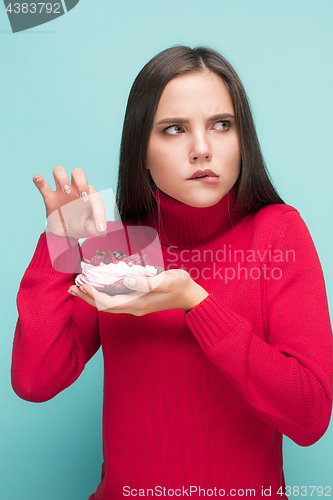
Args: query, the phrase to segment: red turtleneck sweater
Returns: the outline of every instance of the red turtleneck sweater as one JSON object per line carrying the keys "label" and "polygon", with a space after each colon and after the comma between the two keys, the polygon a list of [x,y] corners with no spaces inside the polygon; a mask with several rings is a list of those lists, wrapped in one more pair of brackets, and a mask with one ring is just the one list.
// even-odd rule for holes
{"label": "red turtleneck sweater", "polygon": [[[15,392],[24,399],[39,402],[48,400],[74,382],[101,344],[103,349],[105,368],[103,427],[104,460],[101,482],[91,500],[119,500],[129,496],[174,496],[198,498],[205,496],[261,496],[263,489],[273,498],[281,498],[284,486],[282,435],[286,435],[301,446],[311,445],[323,436],[330,422],[333,378],[332,336],[323,276],[317,254],[308,231],[298,212],[288,205],[270,205],[247,217],[239,218],[230,192],[215,207],[191,208],[161,193],[159,210],[144,225],[158,228],[166,269],[184,267],[199,284],[209,292],[208,297],[186,314],[180,309],[167,310],[139,317],[101,312],[66,292],[73,281],[79,254],[76,242],[48,234],[53,256],[66,250],[54,265],[57,269],[66,262],[67,274],[54,269],[51,264],[45,234],[41,236],[33,258],[23,278],[18,296],[19,319],[16,330],[13,350],[12,381]],[[82,250],[89,259],[96,250],[120,250],[128,254],[128,240],[134,250],[151,242],[154,231],[142,229],[146,243],[139,242],[128,224],[110,222],[108,237],[87,239]]]}

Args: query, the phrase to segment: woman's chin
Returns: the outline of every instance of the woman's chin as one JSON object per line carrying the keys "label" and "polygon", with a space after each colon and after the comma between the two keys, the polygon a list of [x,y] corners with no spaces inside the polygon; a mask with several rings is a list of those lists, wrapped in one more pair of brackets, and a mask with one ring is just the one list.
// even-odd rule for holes
{"label": "woman's chin", "polygon": [[178,200],[185,204],[192,207],[199,208],[205,208],[213,206],[217,204],[224,197],[226,193],[214,193],[214,195],[211,193],[208,194],[210,195],[204,194],[200,196],[183,196]]}
{"label": "woman's chin", "polygon": [[163,192],[170,197],[182,203],[195,208],[205,208],[213,206],[216,204],[227,194],[228,190],[227,188],[221,189],[215,189],[211,186],[207,189],[202,189],[203,186],[200,186],[201,189],[190,189],[190,187],[186,185],[181,189],[168,189],[168,187],[163,186],[164,190],[162,187],[157,188]]}

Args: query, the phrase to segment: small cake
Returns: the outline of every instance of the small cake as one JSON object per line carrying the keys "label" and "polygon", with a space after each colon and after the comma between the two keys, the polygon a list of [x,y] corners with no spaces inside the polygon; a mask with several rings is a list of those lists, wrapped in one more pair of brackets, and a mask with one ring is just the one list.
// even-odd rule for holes
{"label": "small cake", "polygon": [[126,255],[119,251],[112,252],[109,249],[106,253],[97,251],[95,256],[90,261],[84,258],[81,264],[82,273],[77,276],[75,282],[77,286],[89,284],[99,291],[112,296],[120,294],[127,294],[134,291],[123,285],[123,278],[129,275],[134,275],[152,277],[164,271],[162,267],[147,265],[147,254],[143,257],[138,254]]}

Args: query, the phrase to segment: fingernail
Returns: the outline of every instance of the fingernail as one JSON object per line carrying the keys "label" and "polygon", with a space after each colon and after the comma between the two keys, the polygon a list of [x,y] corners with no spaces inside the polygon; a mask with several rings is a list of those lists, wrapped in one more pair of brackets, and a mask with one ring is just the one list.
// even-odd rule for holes
{"label": "fingernail", "polygon": [[40,177],[40,175],[36,175],[34,178],[34,181],[37,181]]}
{"label": "fingernail", "polygon": [[71,189],[69,185],[64,185],[64,189],[63,187],[65,193],[68,194],[72,193],[71,192]]}
{"label": "fingernail", "polygon": [[101,222],[100,224],[99,222],[97,229],[99,230],[97,231],[104,232],[105,230],[105,224]]}
{"label": "fingernail", "polygon": [[135,286],[136,284],[136,279],[134,278],[125,277],[123,280],[124,287],[125,286],[130,288]]}
{"label": "fingernail", "polygon": [[79,288],[83,293],[87,294],[86,290],[81,286],[79,286]]}
{"label": "fingernail", "polygon": [[83,191],[81,194],[81,196],[84,201],[88,201],[88,195],[86,191]]}
{"label": "fingernail", "polygon": [[74,291],[69,290],[68,289],[68,293],[74,296],[76,296],[78,295],[73,292]]}

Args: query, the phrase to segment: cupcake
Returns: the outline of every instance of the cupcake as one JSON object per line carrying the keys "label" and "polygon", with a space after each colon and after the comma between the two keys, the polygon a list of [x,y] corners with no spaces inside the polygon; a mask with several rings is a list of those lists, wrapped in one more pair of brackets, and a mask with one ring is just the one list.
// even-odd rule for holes
{"label": "cupcake", "polygon": [[147,265],[147,254],[143,258],[140,254],[126,255],[119,251],[112,252],[109,249],[106,253],[97,251],[94,257],[90,261],[84,258],[81,263],[81,268],[82,272],[76,278],[74,283],[78,286],[88,284],[92,286],[97,290],[112,296],[120,294],[127,294],[134,291],[123,285],[123,278],[129,275],[133,275],[153,277],[165,270],[158,266]]}

